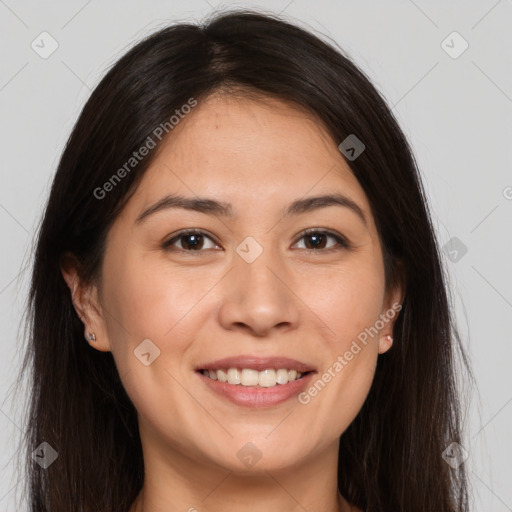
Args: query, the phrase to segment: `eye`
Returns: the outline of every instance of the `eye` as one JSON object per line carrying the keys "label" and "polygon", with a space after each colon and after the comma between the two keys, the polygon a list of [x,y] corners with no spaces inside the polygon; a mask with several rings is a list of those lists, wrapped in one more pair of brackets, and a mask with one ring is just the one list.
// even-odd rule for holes
{"label": "eye", "polygon": [[[316,250],[320,249],[329,251],[341,248],[350,249],[350,244],[344,237],[336,233],[329,231],[323,231],[316,228],[311,228],[304,232],[299,240],[306,240],[305,247],[298,247],[302,249]],[[336,243],[326,247],[326,242],[328,238],[333,239]],[[338,247],[335,247],[337,243]]]}
{"label": "eye", "polygon": [[[185,252],[201,252],[201,249],[215,248],[217,245],[209,235],[199,230],[190,229],[182,231],[162,244],[162,249],[173,250],[172,246],[177,242],[181,243],[181,247],[177,247],[177,249]],[[212,247],[205,247],[205,240],[209,240],[214,243]]]}
{"label": "eye", "polygon": [[[162,244],[162,248],[168,250],[180,250],[183,252],[202,252],[201,249],[209,249],[218,247],[211,237],[201,230],[189,229],[180,232]],[[303,232],[299,240],[306,240],[305,247],[298,247],[302,249],[318,251],[319,249],[325,251],[336,250],[340,248],[350,249],[351,245],[344,237],[336,233],[329,231],[324,231],[317,228],[312,228]],[[336,242],[327,247],[326,243],[329,238]],[[206,239],[212,243],[211,247],[205,247]],[[182,247],[174,246],[178,241]]]}

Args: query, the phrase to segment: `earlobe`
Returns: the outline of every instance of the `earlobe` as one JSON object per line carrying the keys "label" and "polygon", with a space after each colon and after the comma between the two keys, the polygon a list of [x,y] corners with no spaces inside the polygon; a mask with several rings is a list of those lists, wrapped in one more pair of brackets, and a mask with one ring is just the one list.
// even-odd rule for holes
{"label": "earlobe", "polygon": [[[87,342],[96,349],[103,352],[110,351],[110,345],[105,334],[101,309],[97,303],[97,295],[91,286],[86,286],[81,283],[78,270],[79,263],[74,255],[67,254],[62,257],[60,268],[64,279],[71,293],[71,299],[76,312],[84,326],[84,337]],[[99,340],[97,337],[96,332],[99,332]]]}
{"label": "earlobe", "polygon": [[399,288],[394,290],[394,291],[386,305],[387,308],[382,316],[387,320],[387,324],[384,328],[380,336],[378,353],[382,354],[390,350],[393,344],[393,330],[397,317],[402,309],[402,302],[403,296],[400,288]]}
{"label": "earlobe", "polygon": [[395,283],[392,289],[388,290],[385,297],[384,308],[384,313],[383,313],[388,320],[388,325],[384,328],[379,341],[379,354],[389,351],[393,344],[393,330],[396,320],[402,309],[405,296],[405,291],[406,277],[403,262],[397,259],[395,262],[396,267],[395,278]]}
{"label": "earlobe", "polygon": [[386,335],[382,336],[379,342],[379,354],[382,354],[386,352],[392,347],[393,341],[393,337],[390,335]]}

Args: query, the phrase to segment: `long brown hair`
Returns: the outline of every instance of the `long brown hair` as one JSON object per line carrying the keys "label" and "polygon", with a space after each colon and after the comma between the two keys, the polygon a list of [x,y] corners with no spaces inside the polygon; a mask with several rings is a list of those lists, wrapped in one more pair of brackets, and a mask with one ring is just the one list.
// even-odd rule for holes
{"label": "long brown hair", "polygon": [[[452,317],[447,281],[418,169],[411,148],[386,102],[367,77],[342,50],[297,25],[273,15],[241,10],[217,14],[204,24],[181,23],[165,27],[138,43],[115,63],[91,94],[75,125],[61,157],[38,233],[27,312],[27,346],[20,377],[30,371],[30,409],[27,417],[26,466],[30,512],[126,512],[143,486],[144,468],[136,411],[122,385],[112,355],[96,351],[83,338],[83,325],[75,311],[60,269],[61,255],[70,250],[82,264],[82,278],[89,282],[99,277],[107,232],[153,159],[155,150],[138,163],[102,199],[95,194],[147,139],[152,132],[192,97],[199,101],[220,88],[232,88],[247,94],[261,94],[293,102],[318,116],[337,145],[352,133],[365,143],[365,152],[348,164],[367,195],[383,246],[387,287],[402,278],[406,289],[402,308],[394,326],[394,348],[378,360],[374,381],[361,411],[339,440],[339,490],[349,502],[370,512],[462,512],[468,509],[467,477],[464,463],[453,469],[443,458],[444,449],[453,442],[462,444],[460,395],[454,370],[459,359],[466,373],[471,373]],[[58,457],[46,470],[32,460],[32,451],[45,441],[58,452]]]}

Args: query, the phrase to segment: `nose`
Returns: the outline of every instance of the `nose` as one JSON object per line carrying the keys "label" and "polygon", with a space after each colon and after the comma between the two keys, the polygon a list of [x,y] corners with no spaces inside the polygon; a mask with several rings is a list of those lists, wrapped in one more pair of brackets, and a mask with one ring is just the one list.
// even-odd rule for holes
{"label": "nose", "polygon": [[299,323],[300,317],[299,305],[300,301],[293,290],[293,284],[289,273],[270,250],[264,250],[257,259],[249,263],[237,255],[234,259],[234,267],[228,274],[223,286],[222,304],[218,312],[220,324],[227,330],[243,332],[259,337],[269,336],[272,330],[286,331],[296,329]]}

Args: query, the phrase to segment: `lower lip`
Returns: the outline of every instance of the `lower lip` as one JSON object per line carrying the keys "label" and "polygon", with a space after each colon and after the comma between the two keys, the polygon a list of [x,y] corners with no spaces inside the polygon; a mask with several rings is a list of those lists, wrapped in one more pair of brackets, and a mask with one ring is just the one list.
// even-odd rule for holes
{"label": "lower lip", "polygon": [[261,407],[268,407],[280,404],[298,394],[307,386],[315,372],[311,372],[304,376],[300,379],[283,384],[277,384],[271,387],[262,387],[237,385],[233,385],[226,382],[220,382],[205,376],[200,371],[196,371],[198,375],[209,388],[218,394],[226,398],[237,405],[256,408]]}

